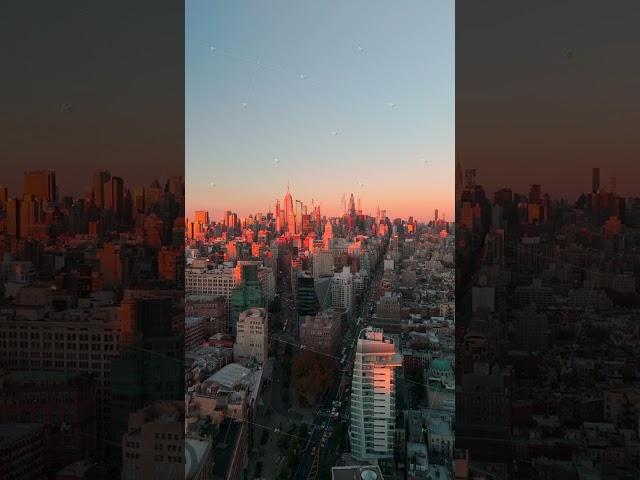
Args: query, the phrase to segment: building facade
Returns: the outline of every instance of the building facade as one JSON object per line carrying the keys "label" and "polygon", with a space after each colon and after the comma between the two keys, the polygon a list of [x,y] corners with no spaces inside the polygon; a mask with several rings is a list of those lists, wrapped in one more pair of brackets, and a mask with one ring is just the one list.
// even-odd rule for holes
{"label": "building facade", "polygon": [[396,416],[395,397],[395,368],[402,366],[402,355],[396,352],[396,346],[391,338],[385,336],[381,329],[368,327],[358,339],[354,365],[351,398],[351,414],[350,437],[353,457],[361,461],[380,459],[392,459],[394,455],[394,444]]}
{"label": "building facade", "polygon": [[355,289],[353,280],[353,276],[348,267],[344,267],[342,272],[334,274],[331,287],[332,289],[332,304],[333,308],[340,308],[346,310],[349,316],[353,311],[355,300]]}
{"label": "building facade", "polygon": [[121,476],[123,480],[141,480],[151,478],[159,480],[182,480],[185,476],[184,435],[184,420],[185,406],[183,401],[169,402],[157,402],[129,415],[128,428],[122,439],[122,455],[123,459]]}
{"label": "building facade", "polygon": [[268,330],[268,317],[266,309],[262,308],[251,308],[239,314],[236,341],[234,345],[234,358],[245,360],[254,359],[263,366],[268,356],[268,342],[267,338]]}
{"label": "building facade", "polygon": [[339,345],[341,328],[340,320],[340,316],[332,310],[319,313],[314,316],[308,316],[302,317],[302,323],[300,327],[300,341],[301,345],[312,350],[332,355],[336,354]]}

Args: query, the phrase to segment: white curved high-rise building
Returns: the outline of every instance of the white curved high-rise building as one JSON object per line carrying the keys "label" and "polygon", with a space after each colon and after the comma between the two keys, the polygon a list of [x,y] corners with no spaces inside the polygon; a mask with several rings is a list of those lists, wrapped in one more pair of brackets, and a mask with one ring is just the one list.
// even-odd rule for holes
{"label": "white curved high-rise building", "polygon": [[395,402],[395,368],[402,366],[402,355],[396,352],[396,347],[392,339],[384,336],[382,329],[369,327],[362,332],[357,344],[352,381],[350,439],[353,458],[362,461],[393,458],[394,454],[396,411]]}

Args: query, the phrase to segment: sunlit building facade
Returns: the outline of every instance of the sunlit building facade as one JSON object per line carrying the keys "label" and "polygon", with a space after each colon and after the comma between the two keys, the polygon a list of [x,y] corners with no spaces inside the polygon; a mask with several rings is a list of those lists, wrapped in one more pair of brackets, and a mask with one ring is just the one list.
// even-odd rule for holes
{"label": "sunlit building facade", "polygon": [[381,329],[367,327],[358,339],[354,365],[351,399],[351,415],[350,436],[353,458],[362,461],[393,458],[396,416],[395,395],[395,368],[402,366],[402,355],[396,352],[396,346],[391,338],[385,336]]}

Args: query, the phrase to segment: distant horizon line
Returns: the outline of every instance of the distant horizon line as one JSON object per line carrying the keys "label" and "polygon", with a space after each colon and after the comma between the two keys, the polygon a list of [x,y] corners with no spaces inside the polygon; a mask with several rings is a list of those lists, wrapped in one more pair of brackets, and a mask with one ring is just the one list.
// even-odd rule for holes
{"label": "distant horizon line", "polygon": [[[402,220],[408,220],[409,217],[413,217],[413,220],[422,223],[427,223],[432,221],[435,219],[433,213],[431,219],[424,216],[408,215],[404,216],[400,215],[391,215],[387,214],[386,217],[391,220],[398,218]],[[240,220],[240,218],[247,218],[258,213],[265,215],[269,213],[274,214],[273,210],[262,211],[258,210],[245,215],[243,215],[231,209],[225,210],[236,214]],[[187,215],[186,217],[190,219],[194,217],[196,212],[205,211],[209,214],[211,221],[217,221],[215,218],[222,215],[215,215],[211,213],[212,209],[192,209],[188,211],[194,216]],[[340,218],[346,213],[338,214],[328,214],[321,212],[322,218]],[[442,210],[438,209],[439,215],[438,220],[451,221],[451,219],[446,218],[451,216],[445,214],[444,217],[440,216]],[[363,215],[373,218],[376,217],[375,213],[365,213],[363,210]],[[381,208],[381,212],[386,209]]]}
{"label": "distant horizon line", "polygon": [[[56,178],[56,185],[59,197],[70,196],[74,198],[83,198],[85,194],[92,190],[93,186],[91,182],[82,187],[70,188],[68,192],[61,188],[66,182],[60,182],[60,178],[78,178],[79,175],[62,175],[54,168],[25,168],[20,175],[20,179],[17,185],[10,185],[15,182],[4,182],[0,181],[0,188],[6,188],[10,193],[14,190],[19,191],[24,188],[24,175],[28,173],[41,172],[51,172],[55,174]],[[151,176],[141,184],[129,181],[124,185],[129,185],[128,189],[141,187],[146,188],[155,180],[161,183],[161,179],[166,181],[173,177],[181,177],[186,190],[185,174],[173,174],[167,174],[164,179],[165,174],[155,175]],[[104,171],[110,172],[112,178],[116,177],[120,178],[125,182],[127,178],[124,175],[112,174],[112,170],[108,167],[99,167],[91,169],[88,175],[91,180],[95,172]],[[70,191],[81,188],[81,191]]]}

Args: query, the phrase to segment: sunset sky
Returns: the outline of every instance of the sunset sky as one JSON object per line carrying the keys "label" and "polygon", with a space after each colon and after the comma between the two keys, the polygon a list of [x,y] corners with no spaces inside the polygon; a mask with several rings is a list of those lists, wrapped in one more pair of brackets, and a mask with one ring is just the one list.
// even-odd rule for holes
{"label": "sunset sky", "polygon": [[285,0],[277,1],[204,2],[192,1],[186,3],[186,177],[188,217],[197,209],[208,209],[215,220],[223,210],[233,210],[242,216],[274,209],[275,200],[284,196],[289,181],[294,200],[321,203],[323,215],[340,214],[342,194],[362,199],[363,212],[375,214],[377,204],[393,217],[412,215],[421,220],[431,219],[435,208],[452,219],[454,188],[454,3],[440,0],[417,0],[398,3],[357,1],[345,2],[301,2]]}
{"label": "sunset sky", "polygon": [[640,31],[637,27],[637,2],[626,0],[605,5],[596,1],[579,1],[505,2],[501,0],[459,2],[456,12],[456,154],[463,168],[477,168],[478,180],[489,194],[505,186],[525,194],[532,183],[537,183],[554,198],[563,197],[574,200],[580,193],[591,190],[591,171],[594,166],[601,168],[601,186],[609,189],[610,177],[616,177],[617,193],[624,195],[636,195],[638,191],[640,136],[637,131],[640,114],[635,101],[640,84],[640,62],[631,60],[639,57]]}
{"label": "sunset sky", "polygon": [[156,175],[161,182],[172,175],[184,175],[184,24],[182,3],[165,0],[154,2],[151,20],[148,2],[88,2],[81,0],[70,0],[63,2],[9,2],[0,16],[0,43],[12,46],[2,51],[2,110],[0,125],[2,133],[0,184],[7,186],[11,197],[22,196],[24,170],[55,170],[61,195],[82,196],[90,186],[94,169],[105,169],[124,179],[126,188],[150,184]]}

